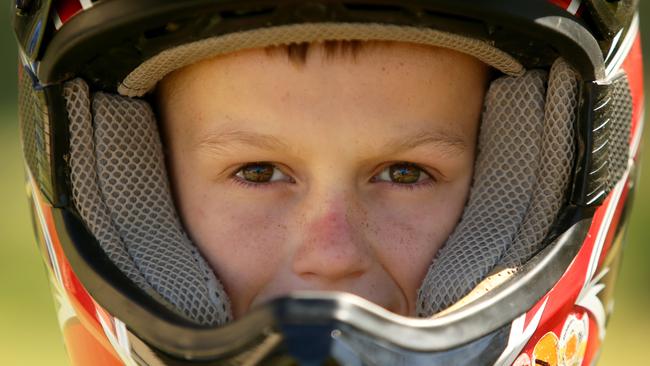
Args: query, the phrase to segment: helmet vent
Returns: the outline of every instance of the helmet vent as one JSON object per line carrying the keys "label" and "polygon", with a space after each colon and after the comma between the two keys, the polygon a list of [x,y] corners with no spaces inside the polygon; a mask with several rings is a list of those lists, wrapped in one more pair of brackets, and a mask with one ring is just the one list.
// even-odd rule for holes
{"label": "helmet vent", "polygon": [[265,6],[261,7],[246,9],[241,9],[226,11],[222,11],[220,14],[222,18],[227,19],[234,19],[247,18],[267,15],[273,13],[277,8],[273,6]]}
{"label": "helmet vent", "polygon": [[608,150],[610,163],[608,167],[608,187],[612,188],[623,176],[628,167],[630,139],[630,131],[632,116],[632,98],[628,79],[626,74],[622,74],[616,81],[613,86],[611,97],[612,97],[611,124],[609,128],[609,135],[610,145]]}
{"label": "helmet vent", "polygon": [[38,107],[42,104],[39,101],[38,91],[34,89],[33,80],[28,73],[30,71],[24,70],[20,75],[20,83],[18,99],[18,104],[20,120],[20,127],[23,152],[27,166],[32,175],[47,198],[54,203],[55,196],[51,181],[50,140],[49,122],[47,114]]}
{"label": "helmet vent", "polygon": [[382,4],[375,4],[353,3],[344,3],[343,5],[347,10],[356,11],[362,11],[367,12],[365,11],[380,12],[398,12],[404,10],[402,7],[396,5]]}

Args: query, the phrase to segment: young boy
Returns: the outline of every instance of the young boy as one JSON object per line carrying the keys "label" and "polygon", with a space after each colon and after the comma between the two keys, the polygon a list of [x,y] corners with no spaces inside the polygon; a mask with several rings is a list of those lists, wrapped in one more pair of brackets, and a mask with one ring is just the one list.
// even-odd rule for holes
{"label": "young boy", "polygon": [[256,304],[295,290],[343,291],[359,295],[393,312],[414,317],[417,291],[433,258],[456,225],[466,201],[472,177],[476,140],[489,67],[470,56],[446,49],[395,42],[330,42],[248,50],[206,60],[173,72],[159,84],[157,98],[175,201],[186,230],[222,281],[229,296],[235,317],[241,316]]}
{"label": "young boy", "polygon": [[[41,247],[61,309],[58,313],[73,364],[103,364],[356,365],[530,365],[587,364],[595,360],[612,301],[604,286],[612,283],[620,250],[624,216],[642,123],[641,61],[634,2],[572,1],[565,0],[437,1],[93,1],[59,0],[51,2],[15,2],[14,27],[21,47],[20,110],[26,164]],[[491,79],[490,67],[503,74]]]}

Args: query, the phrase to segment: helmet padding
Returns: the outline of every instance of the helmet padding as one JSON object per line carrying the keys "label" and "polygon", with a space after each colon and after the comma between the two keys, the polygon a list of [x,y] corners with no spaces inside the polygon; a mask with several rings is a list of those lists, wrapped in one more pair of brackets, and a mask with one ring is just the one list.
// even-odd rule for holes
{"label": "helmet padding", "polygon": [[97,92],[91,98],[84,81],[77,79],[66,84],[65,93],[70,121],[73,200],[81,215],[111,260],[141,288],[154,290],[167,303],[180,314],[199,324],[223,324],[231,319],[229,300],[213,272],[184,232],[172,201],[162,148],[155,118],[149,105],[146,101]]}
{"label": "helmet padding", "polygon": [[478,146],[479,151],[475,165],[474,180],[467,206],[459,223],[445,245],[438,253],[419,291],[418,315],[430,316],[450,306],[467,294],[491,273],[502,268],[515,268],[528,260],[543,247],[544,240],[564,200],[574,157],[574,126],[577,108],[577,75],[565,61],[557,60],[548,74],[543,70],[531,70],[521,77],[504,76],[492,82],[486,95]]}

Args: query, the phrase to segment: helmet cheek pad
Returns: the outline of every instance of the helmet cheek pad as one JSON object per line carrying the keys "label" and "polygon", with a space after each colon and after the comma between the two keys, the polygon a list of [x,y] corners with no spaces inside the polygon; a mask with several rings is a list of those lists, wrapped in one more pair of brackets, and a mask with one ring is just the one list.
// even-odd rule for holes
{"label": "helmet cheek pad", "polygon": [[223,324],[231,319],[229,301],[221,285],[208,265],[183,230],[172,200],[156,121],[150,105],[142,100],[98,92],[91,96],[84,80],[76,79],[65,84],[64,93],[70,126],[70,158],[73,201],[79,213],[112,262],[144,291],[157,294],[158,299],[184,317],[199,324],[210,325]]}
{"label": "helmet cheek pad", "polygon": [[[503,269],[511,275],[547,244],[558,214],[567,203],[576,151],[576,117],[580,84],[577,75],[567,63],[559,58],[549,71],[531,70],[520,76],[504,76],[492,81],[485,99],[474,178],[468,202],[458,226],[433,261],[418,293],[418,316],[429,317],[457,303],[470,301],[503,282]],[[101,92],[92,94],[83,79],[75,79],[64,84],[64,95],[70,131],[70,174],[74,206],[111,261],[141,289],[184,318],[199,325],[221,325],[230,321],[232,316],[227,295],[212,270],[184,231],[173,203],[155,116],[150,105],[141,99]],[[621,152],[628,147],[629,119],[612,118],[610,144]],[[626,153],[611,169],[622,172],[627,163]],[[491,274],[500,274],[496,282]]]}
{"label": "helmet cheek pad", "polygon": [[577,108],[577,76],[567,63],[558,59],[548,73],[541,70],[531,70],[521,77],[503,77],[492,82],[486,95],[476,162],[474,180],[469,199],[460,222],[432,265],[420,290],[418,313],[422,316],[431,315],[452,305],[495,270],[510,269],[509,275],[539,250],[564,200],[574,157],[574,124]]}

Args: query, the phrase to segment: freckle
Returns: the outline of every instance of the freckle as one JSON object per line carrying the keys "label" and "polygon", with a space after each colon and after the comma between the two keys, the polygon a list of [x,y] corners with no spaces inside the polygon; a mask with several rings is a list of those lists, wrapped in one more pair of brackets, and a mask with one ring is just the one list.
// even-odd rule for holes
{"label": "freckle", "polygon": [[205,218],[205,210],[204,212],[203,208],[199,207],[197,210],[197,215],[201,218]]}

